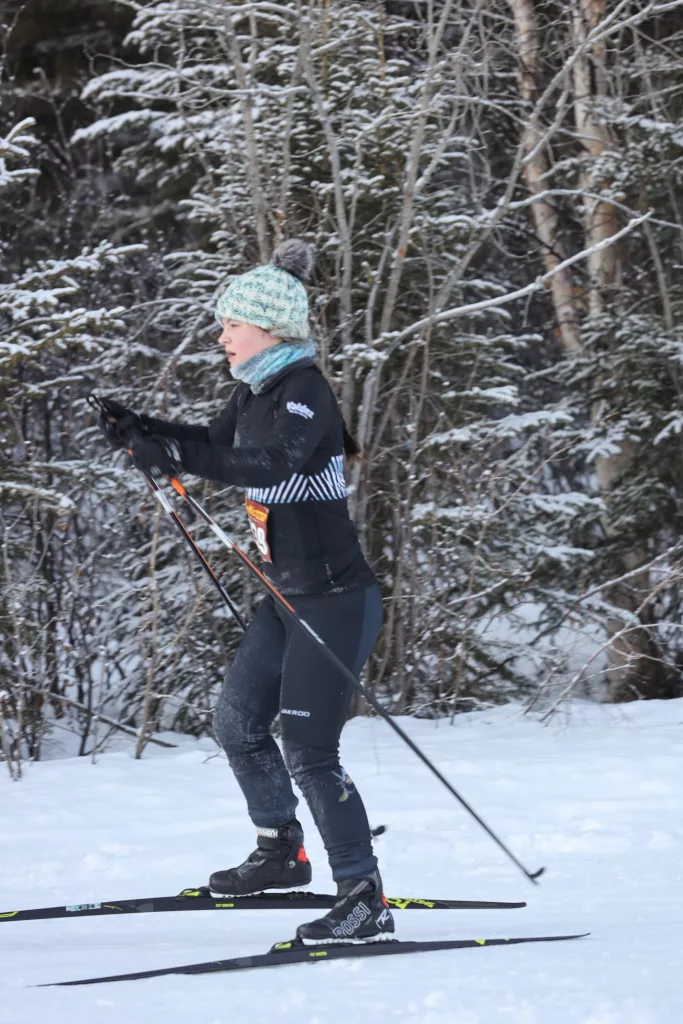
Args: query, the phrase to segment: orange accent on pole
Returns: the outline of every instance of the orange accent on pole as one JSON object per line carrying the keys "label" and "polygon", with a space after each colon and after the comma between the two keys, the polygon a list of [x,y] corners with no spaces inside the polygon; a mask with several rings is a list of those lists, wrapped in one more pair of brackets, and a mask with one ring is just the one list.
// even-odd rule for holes
{"label": "orange accent on pole", "polygon": [[278,590],[239,547],[233,543],[233,548],[238,554],[259,577],[268,588],[288,610],[296,614],[295,610],[292,606]]}

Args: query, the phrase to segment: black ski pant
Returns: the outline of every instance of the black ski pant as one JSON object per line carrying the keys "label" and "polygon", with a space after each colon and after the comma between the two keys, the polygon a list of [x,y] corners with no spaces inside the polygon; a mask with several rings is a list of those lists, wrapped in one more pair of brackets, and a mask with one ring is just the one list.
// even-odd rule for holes
{"label": "black ski pant", "polygon": [[[290,775],[303,793],[324,843],[335,881],[372,872],[378,864],[373,854],[368,819],[360,795],[339,762],[339,737],[348,713],[352,684],[335,668],[313,640],[287,617],[270,594],[262,601],[241,642],[221,690],[214,720],[215,732],[246,799],[251,820],[258,827],[276,828],[294,818],[298,801],[291,784]],[[287,600],[353,673],[358,677],[378,637],[382,620],[382,602],[379,587],[375,585],[336,594],[288,596]],[[268,728],[280,712],[282,755]]]}

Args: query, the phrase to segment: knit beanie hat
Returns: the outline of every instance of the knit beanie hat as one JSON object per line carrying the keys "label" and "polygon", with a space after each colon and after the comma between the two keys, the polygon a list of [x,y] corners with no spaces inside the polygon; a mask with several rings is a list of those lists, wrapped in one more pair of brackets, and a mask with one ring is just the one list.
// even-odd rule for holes
{"label": "knit beanie hat", "polygon": [[263,264],[235,278],[217,302],[216,315],[217,320],[230,319],[258,326],[276,336],[289,341],[304,342],[309,339],[308,312],[308,297],[303,282],[309,277],[314,261],[314,249],[301,240],[293,239],[284,242],[274,251],[269,264]]}

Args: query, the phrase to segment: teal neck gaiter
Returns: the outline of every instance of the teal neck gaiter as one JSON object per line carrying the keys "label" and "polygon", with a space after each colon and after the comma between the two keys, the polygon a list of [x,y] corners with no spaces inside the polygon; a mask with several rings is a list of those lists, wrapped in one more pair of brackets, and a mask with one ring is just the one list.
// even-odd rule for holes
{"label": "teal neck gaiter", "polygon": [[315,360],[316,356],[315,344],[310,340],[304,343],[295,343],[284,341],[262,351],[231,369],[231,373],[234,378],[249,385],[253,393],[257,394],[264,390],[269,379],[286,367],[304,361]]}

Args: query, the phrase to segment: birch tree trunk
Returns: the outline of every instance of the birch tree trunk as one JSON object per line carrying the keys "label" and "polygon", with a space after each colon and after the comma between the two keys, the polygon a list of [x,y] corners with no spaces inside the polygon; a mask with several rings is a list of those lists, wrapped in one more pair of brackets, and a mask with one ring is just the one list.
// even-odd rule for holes
{"label": "birch tree trunk", "polygon": [[[533,105],[539,96],[537,63],[539,52],[539,33],[534,0],[509,0],[515,20],[519,38],[520,76],[520,95],[527,104]],[[573,297],[571,269],[567,268],[551,280],[550,287],[562,348],[568,352],[580,349],[580,330]],[[558,213],[552,202],[547,199],[538,199],[532,203],[531,210],[536,234],[542,244],[541,255],[547,271],[553,270],[567,255],[558,236]],[[523,164],[522,175],[531,195],[546,191],[543,177],[549,168],[546,148],[535,148],[542,137],[535,119],[527,123],[523,137],[524,152],[533,156]]]}

